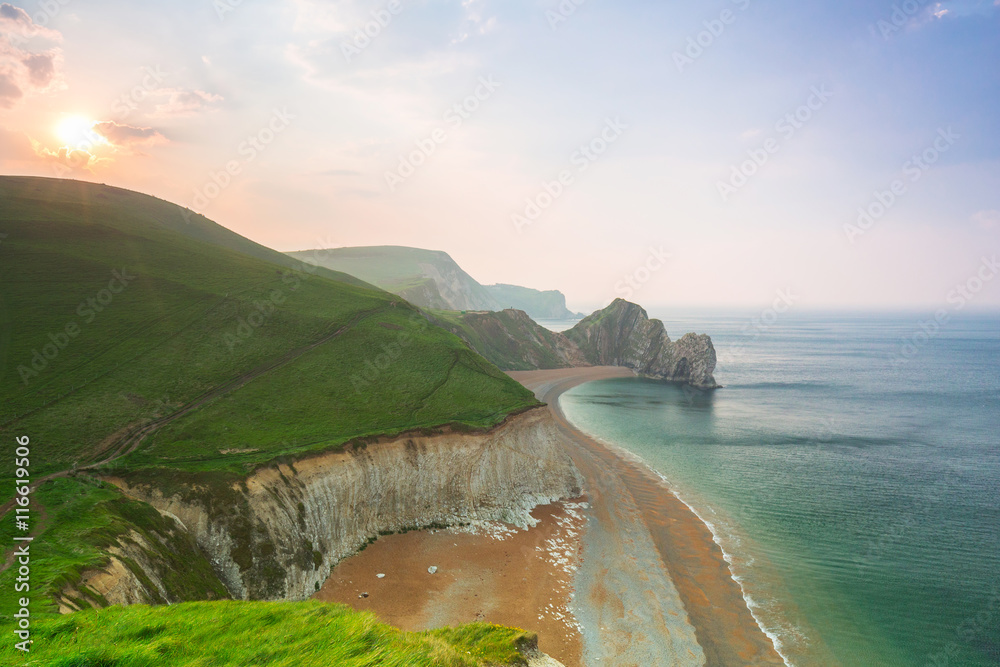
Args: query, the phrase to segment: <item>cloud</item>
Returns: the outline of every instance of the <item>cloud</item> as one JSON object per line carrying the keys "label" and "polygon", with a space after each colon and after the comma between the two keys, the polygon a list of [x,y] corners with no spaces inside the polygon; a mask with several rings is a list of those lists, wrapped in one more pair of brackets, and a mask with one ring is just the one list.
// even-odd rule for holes
{"label": "cloud", "polygon": [[61,33],[35,24],[25,10],[4,2],[0,7],[0,108],[11,108],[29,93],[46,91],[54,87],[57,80],[57,66],[61,59],[61,49],[55,48],[40,52],[28,50],[22,47],[26,42],[35,38],[42,38],[57,41],[61,40]]}
{"label": "cloud", "polygon": [[48,52],[50,53],[39,53],[29,54],[22,59],[21,62],[27,70],[29,79],[32,85],[38,88],[45,88],[49,86],[53,80],[55,75],[55,65],[56,53]]}
{"label": "cloud", "polygon": [[991,16],[1000,3],[993,0],[945,0],[933,4],[930,9],[932,16],[938,19],[977,16]]}
{"label": "cloud", "polygon": [[71,172],[93,171],[98,168],[112,165],[117,154],[138,155],[136,147],[164,143],[168,141],[159,131],[153,128],[133,126],[108,120],[95,122],[89,130],[90,141],[73,146],[63,146],[56,149],[50,149],[34,139],[29,139],[34,156],[56,166],[56,174],[61,176]]}
{"label": "cloud", "polygon": [[57,169],[55,174],[60,175],[74,171],[92,171],[96,168],[111,164],[112,160],[108,158],[103,158],[83,148],[62,147],[54,151],[43,146],[32,138],[31,143],[36,155],[44,161],[55,165]]}
{"label": "cloud", "polygon": [[497,16],[485,17],[484,0],[463,0],[461,4],[464,12],[462,23],[457,35],[451,42],[455,44],[463,42],[473,34],[484,35],[493,30],[497,25]]}
{"label": "cloud", "polygon": [[94,124],[92,129],[115,147],[129,147],[137,145],[150,145],[167,141],[165,137],[158,131],[152,128],[145,128],[132,126],[111,121],[102,121]]}
{"label": "cloud", "polygon": [[61,41],[62,37],[61,33],[33,22],[29,14],[23,9],[4,2],[0,7],[0,34],[7,36],[13,44],[37,37],[43,37],[55,41]]}
{"label": "cloud", "polygon": [[990,230],[1000,228],[1000,210],[993,209],[991,210],[985,210],[975,213],[972,217],[972,221],[983,229]]}
{"label": "cloud", "polygon": [[188,90],[180,88],[162,88],[149,93],[154,97],[165,97],[166,101],[156,105],[152,115],[157,117],[178,116],[190,116],[208,110],[216,109],[216,104],[224,99],[221,95],[210,93],[200,90]]}

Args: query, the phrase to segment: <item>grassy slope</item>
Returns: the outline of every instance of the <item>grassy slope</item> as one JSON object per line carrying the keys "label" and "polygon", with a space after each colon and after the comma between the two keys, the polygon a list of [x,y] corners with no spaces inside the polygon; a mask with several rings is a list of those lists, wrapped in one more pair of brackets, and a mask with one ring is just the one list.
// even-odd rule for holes
{"label": "grassy slope", "polygon": [[[435,267],[442,275],[457,274],[462,284],[461,289],[477,302],[495,306],[495,302],[487,290],[468,274],[445,252],[398,246],[374,246],[302,251],[287,253],[292,257],[355,276],[397,294],[411,291],[431,277],[423,266],[428,265]],[[422,307],[440,307],[435,304],[418,304]]]}
{"label": "grassy slope", "polygon": [[563,368],[570,365],[556,353],[556,334],[538,325],[515,311],[505,310],[491,313],[470,313],[464,314],[452,311],[433,311],[432,315],[438,323],[463,338],[477,351],[492,363],[506,371]]}
{"label": "grassy slope", "polygon": [[379,623],[372,614],[353,612],[342,606],[318,603],[210,602],[158,607],[132,606],[77,613],[67,617],[50,617],[36,623],[36,642],[27,658],[13,647],[10,638],[0,646],[0,662],[6,665],[44,665],[51,667],[162,667],[210,665],[289,667],[369,667],[375,665],[386,667],[477,667],[524,664],[517,648],[535,643],[536,636],[517,630],[482,624],[410,634]]}
{"label": "grassy slope", "polygon": [[[197,407],[154,434],[117,466],[144,472],[149,478],[216,475],[225,480],[273,458],[333,446],[355,437],[452,423],[471,428],[491,426],[511,412],[535,404],[535,398],[444,330],[432,326],[409,304],[345,275],[301,265],[194,215],[188,223],[176,206],[134,193],[83,183],[0,177],[0,439],[30,436],[32,477],[106,459],[125,428],[168,416],[193,403]],[[126,499],[114,489],[82,477],[55,479],[40,486],[33,495],[45,510],[44,528],[32,544],[32,610],[42,634],[31,664],[106,665],[196,664],[202,654],[213,664],[289,664],[371,664],[377,655],[387,664],[482,664],[467,657],[479,649],[511,656],[513,631],[484,626],[455,631],[460,651],[450,649],[444,633],[419,637],[404,635],[344,610],[318,606],[184,605],[161,609],[136,607],[73,615],[74,633],[63,620],[52,620],[50,595],[106,561],[106,548],[135,530],[166,546],[172,525],[149,506]],[[180,561],[171,561],[179,552],[160,554],[171,594],[187,599],[226,595],[201,554],[192,546]],[[79,307],[107,287],[115,269],[137,277],[93,314]],[[25,384],[17,372],[51,341],[50,334],[66,344]],[[0,595],[0,616],[6,629],[14,594]],[[0,543],[12,544],[13,525],[9,514],[0,526]],[[11,479],[13,456],[0,458],[0,478]],[[0,664],[15,664],[9,641],[0,647]],[[0,587],[12,592],[14,569],[0,574]],[[198,398],[231,384],[231,388],[200,404]],[[147,620],[163,641],[139,631]],[[61,339],[68,325],[78,327],[73,338]],[[322,631],[337,642],[314,642]],[[227,449],[255,450],[222,455]],[[229,634],[219,634],[219,618]]]}
{"label": "grassy slope", "polygon": [[[35,219],[39,211],[38,202],[45,201],[45,219],[78,223],[93,222],[130,233],[154,237],[160,230],[172,231],[196,240],[231,250],[289,268],[297,268],[300,263],[287,255],[256,243],[192,211],[154,197],[119,188],[78,181],[32,177],[0,176],[0,218]],[[371,287],[353,276],[321,268],[318,274],[346,283]]]}
{"label": "grassy slope", "polygon": [[[0,231],[8,235],[0,245],[0,437],[31,436],[34,476],[103,459],[111,453],[112,435],[124,428],[170,414],[212,390],[347,327],[342,334],[186,415],[143,443],[128,462],[132,465],[242,471],[275,457],[338,444],[355,437],[458,422],[474,428],[492,425],[509,413],[535,403],[532,395],[471,352],[455,337],[426,323],[411,306],[387,293],[312,273],[287,269],[235,251],[195,240],[200,234],[184,234],[159,224],[165,203],[150,198],[151,215],[131,199],[119,209],[100,200],[101,186],[86,186],[90,203],[49,203],[51,188],[18,188],[17,179],[2,179]],[[22,383],[17,370],[70,324],[79,325],[79,332],[38,375]],[[106,288],[115,268],[138,276],[99,313],[80,312],[79,305]],[[0,474],[10,474],[12,459],[0,459]],[[223,449],[255,449],[251,453],[219,455]],[[64,186],[73,191],[82,185],[71,182]]]}
{"label": "grassy slope", "polygon": [[[77,586],[83,571],[104,566],[107,562],[106,548],[136,532],[158,551],[150,556],[163,563],[162,577],[165,587],[175,600],[226,599],[229,594],[214,573],[209,562],[195,546],[190,537],[177,531],[173,521],[165,518],[147,504],[126,498],[113,486],[81,477],[54,479],[41,485],[32,495],[45,509],[44,529],[36,532],[30,545],[31,589],[27,594],[31,601],[30,611],[36,616],[53,613],[57,610],[51,598],[67,585]],[[0,618],[7,619],[16,611],[16,601],[23,593],[15,594],[16,566],[0,572]],[[0,523],[0,542],[5,550],[14,544],[13,536],[26,534],[18,531],[9,516]],[[98,593],[84,591],[85,601],[77,606],[107,605]],[[40,515],[35,506],[30,516],[31,527],[36,530]]]}

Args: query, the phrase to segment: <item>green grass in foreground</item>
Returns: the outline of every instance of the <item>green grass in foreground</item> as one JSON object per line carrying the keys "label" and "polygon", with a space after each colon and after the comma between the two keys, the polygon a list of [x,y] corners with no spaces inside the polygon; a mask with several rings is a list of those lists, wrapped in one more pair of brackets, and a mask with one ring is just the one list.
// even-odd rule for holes
{"label": "green grass in foreground", "polygon": [[[173,599],[196,600],[228,598],[228,593],[216,576],[207,560],[195,546],[190,536],[178,530],[175,524],[147,504],[127,498],[112,485],[81,476],[74,478],[58,478],[40,485],[32,496],[45,508],[44,527],[30,544],[31,591],[15,593],[16,565],[0,573],[0,621],[6,624],[17,609],[17,599],[25,594],[31,601],[30,610],[33,615],[55,613],[53,597],[67,586],[77,586],[84,571],[102,567],[108,562],[108,547],[138,536],[147,546],[143,548]],[[16,530],[12,516],[8,514],[0,524],[0,541],[5,553],[14,543],[13,536],[25,534]],[[107,604],[96,591],[81,591],[82,606]],[[42,518],[36,506],[31,513],[32,530]],[[149,602],[164,602],[155,598]]]}
{"label": "green grass in foreground", "polygon": [[484,667],[488,665],[524,665],[518,647],[532,645],[538,640],[534,634],[494,625],[480,624],[410,634],[378,622],[373,614],[354,612],[344,606],[311,601],[292,603],[245,602],[196,602],[163,607],[134,606],[110,608],[36,620],[32,650],[26,657],[7,640],[0,647],[0,664],[55,667],[153,667],[194,666],[343,667],[416,667],[423,666],[458,667]]}

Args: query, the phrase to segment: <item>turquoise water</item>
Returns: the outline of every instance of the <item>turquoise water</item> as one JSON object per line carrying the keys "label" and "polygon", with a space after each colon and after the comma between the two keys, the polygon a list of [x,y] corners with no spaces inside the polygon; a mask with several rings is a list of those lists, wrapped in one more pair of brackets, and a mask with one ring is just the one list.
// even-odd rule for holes
{"label": "turquoise water", "polygon": [[784,315],[765,327],[742,317],[661,318],[673,335],[693,330],[712,334],[720,360],[716,376],[725,389],[702,393],[643,379],[607,380],[580,385],[560,398],[567,417],[584,431],[636,454],[669,481],[677,494],[711,525],[761,625],[776,637],[787,661],[796,665],[1000,665],[1000,316],[953,317],[931,336],[920,335],[920,316]]}

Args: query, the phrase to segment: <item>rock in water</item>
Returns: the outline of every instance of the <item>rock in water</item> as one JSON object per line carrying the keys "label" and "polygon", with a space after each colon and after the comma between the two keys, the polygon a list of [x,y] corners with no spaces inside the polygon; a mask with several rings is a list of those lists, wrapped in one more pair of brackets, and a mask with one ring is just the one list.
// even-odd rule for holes
{"label": "rock in water", "polygon": [[565,336],[575,343],[590,364],[624,366],[632,369],[641,375],[670,381],[686,383],[699,388],[714,388],[718,386],[713,375],[717,360],[714,347],[708,335],[686,334],[674,343],[670,339],[661,320],[648,318],[646,311],[638,305],[619,298],[607,307],[590,315],[565,332]]}

